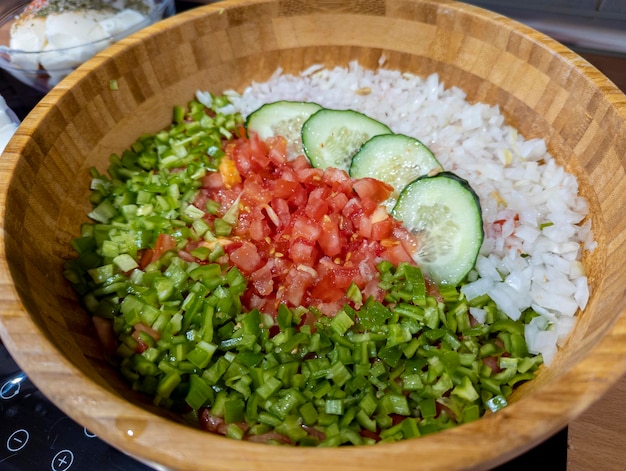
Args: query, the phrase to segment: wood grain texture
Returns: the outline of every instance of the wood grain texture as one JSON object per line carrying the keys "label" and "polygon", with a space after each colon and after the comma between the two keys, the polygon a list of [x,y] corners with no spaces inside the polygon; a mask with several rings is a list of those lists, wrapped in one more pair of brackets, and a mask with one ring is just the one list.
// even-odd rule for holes
{"label": "wood grain texture", "polygon": [[[583,413],[568,424],[568,438],[567,467],[568,471],[585,471],[599,467],[607,471],[619,471],[623,469],[626,461],[626,409],[624,405],[626,398],[626,376],[623,377],[604,395]],[[621,91],[626,91],[626,57],[601,55],[596,53],[583,53],[582,56],[604,73]]]}
{"label": "wood grain texture", "polygon": [[607,394],[583,414],[569,424],[568,431],[568,471],[583,471],[599,468],[608,471],[619,471],[624,469],[626,454],[626,423],[624,409],[624,402],[626,398],[626,377],[623,377]]}
{"label": "wood grain texture", "polygon": [[[0,334],[7,348],[38,387],[66,413],[111,444],[135,456],[175,470],[271,470],[337,468],[346,470],[419,469],[429,470],[488,469],[525,451],[559,430],[604,394],[626,369],[626,172],[626,97],[590,63],[544,35],[500,16],[458,2],[425,0],[356,0],[350,1],[232,0],[191,10],[142,31],[99,54],[49,93],[23,122],[0,161],[1,209],[0,260]],[[217,92],[266,79],[280,66],[287,72],[298,72],[313,64],[346,65],[353,59],[375,69],[382,54],[386,57],[385,67],[426,75],[437,71],[445,84],[464,88],[470,100],[498,104],[509,122],[528,138],[543,137],[557,160],[578,177],[581,191],[589,201],[598,248],[584,259],[593,293],[590,302],[554,365],[517,391],[514,402],[502,412],[439,434],[388,445],[323,450],[270,447],[212,436],[178,423],[129,390],[103,358],[89,320],[62,276],[62,260],[71,256],[70,239],[77,234],[88,208],[88,169],[93,165],[104,171],[110,153],[123,151],[142,132],[155,132],[170,123],[172,106],[187,102],[197,88]],[[116,80],[120,90],[110,90],[109,81]]]}

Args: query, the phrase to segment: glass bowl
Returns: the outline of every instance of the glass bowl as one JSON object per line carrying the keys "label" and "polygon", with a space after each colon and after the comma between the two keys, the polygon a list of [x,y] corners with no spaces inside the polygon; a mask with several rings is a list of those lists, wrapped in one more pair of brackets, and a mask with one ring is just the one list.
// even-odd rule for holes
{"label": "glass bowl", "polygon": [[4,98],[0,95],[0,155],[1,155],[10,139],[11,139],[15,131],[20,124],[20,120],[10,107],[9,108]]}
{"label": "glass bowl", "polygon": [[[141,0],[148,10],[139,14],[137,10],[121,12],[115,18],[109,17],[86,18],[82,13],[66,11],[66,19],[62,20],[58,14],[54,14],[54,23],[48,20],[52,15],[42,19],[38,17],[33,21],[23,21],[21,36],[23,45],[11,48],[11,29],[18,17],[32,1],[15,0],[4,3],[0,8],[0,67],[24,83],[44,93],[48,91],[84,62],[113,43],[141,29],[175,13],[174,0]],[[105,3],[127,5],[130,9],[138,0],[110,0]],[[40,28],[45,28],[44,39],[39,34]],[[43,44],[50,38],[55,38],[51,43]]]}

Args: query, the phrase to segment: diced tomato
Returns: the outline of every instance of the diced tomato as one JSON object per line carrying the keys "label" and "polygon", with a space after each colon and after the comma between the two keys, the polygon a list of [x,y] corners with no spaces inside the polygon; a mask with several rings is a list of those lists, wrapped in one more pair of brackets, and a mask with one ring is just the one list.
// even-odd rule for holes
{"label": "diced tomato", "polygon": [[297,172],[298,170],[305,169],[310,169],[311,167],[309,160],[303,155],[300,155],[294,159],[291,163],[292,168]]}
{"label": "diced tomato", "polygon": [[297,209],[301,208],[305,205],[307,201],[308,195],[307,189],[303,186],[299,185],[288,200],[290,207]]}
{"label": "diced tomato", "polygon": [[393,238],[400,241],[407,253],[411,254],[417,252],[418,248],[418,242],[416,238],[405,228],[398,224],[393,227],[392,236]]}
{"label": "diced tomato", "polygon": [[494,356],[490,356],[482,359],[483,364],[484,364],[492,370],[492,374],[495,374],[501,371],[499,364],[498,358]]}
{"label": "diced tomato", "polygon": [[160,333],[156,330],[153,329],[153,328],[142,323],[139,323],[134,326],[135,330],[135,332],[143,332],[149,335],[157,342],[160,338]]}
{"label": "diced tomato", "polygon": [[287,159],[287,143],[286,139],[281,136],[274,137],[270,137],[267,141],[268,149],[268,156],[273,163],[277,165],[283,164]]}
{"label": "diced tomato", "polygon": [[318,252],[314,241],[301,238],[297,238],[290,244],[289,251],[289,256],[296,264],[300,264],[310,266],[314,264]]}
{"label": "diced tomato", "polygon": [[326,434],[315,427],[309,426],[303,424],[302,427],[310,436],[321,442],[322,441],[326,439]]}
{"label": "diced tomato", "polygon": [[112,321],[103,317],[97,315],[93,315],[92,319],[98,338],[105,351],[109,355],[113,355],[117,350],[118,346]]}
{"label": "diced tomato", "polygon": [[334,192],[350,192],[353,188],[355,181],[352,180],[345,171],[332,167],[323,172],[322,180],[325,184],[329,185]]}
{"label": "diced tomato", "polygon": [[285,278],[285,283],[283,286],[283,290],[281,294],[281,300],[292,306],[298,306],[302,305],[305,298],[306,291],[314,283],[314,278],[312,274],[294,267],[295,268],[290,269]]}
{"label": "diced tomato", "polygon": [[340,213],[348,203],[349,199],[346,193],[336,193],[328,197],[327,201],[331,211],[338,213]]}
{"label": "diced tomato", "polygon": [[309,184],[319,184],[322,180],[324,173],[322,169],[309,167],[299,168],[296,170],[298,177],[302,183]]}
{"label": "diced tomato", "polygon": [[141,323],[139,323],[134,326],[134,330],[131,335],[137,342],[136,353],[142,353],[150,347],[143,339],[140,335],[141,332],[145,333],[152,337],[155,341],[160,339],[160,333],[152,328]]}
{"label": "diced tomato", "polygon": [[211,189],[218,189],[224,186],[224,181],[220,172],[210,172],[202,178],[202,184],[204,188]]}
{"label": "diced tomato", "polygon": [[386,240],[384,245],[385,249],[380,256],[395,265],[397,265],[402,262],[412,263],[413,259],[411,255],[406,251],[405,246],[397,241]]}
{"label": "diced tomato", "polygon": [[262,170],[268,166],[271,161],[268,156],[268,149],[266,144],[254,133],[248,140],[236,141],[236,146],[234,150],[233,155],[237,168],[242,175],[247,176]]}
{"label": "diced tomato", "polygon": [[438,286],[427,277],[425,277],[426,291],[427,295],[434,297],[438,302],[444,302],[443,298],[439,290]]}
{"label": "diced tomato", "polygon": [[346,289],[348,287],[339,286],[337,285],[338,278],[342,278],[335,272],[341,267],[339,267],[327,257],[323,257],[320,261],[317,271],[319,275],[319,279],[311,293],[314,298],[324,302],[330,302],[338,299],[345,295]]}
{"label": "diced tomato", "polygon": [[316,242],[322,234],[323,229],[323,225],[303,214],[296,213],[293,220],[293,226],[291,230],[291,237],[296,239],[300,238],[308,241],[312,243]]}
{"label": "diced tomato", "polygon": [[352,267],[340,266],[338,264],[337,268],[330,273],[332,279],[335,283],[338,288],[342,289],[342,293],[346,291],[353,281],[359,281],[359,273],[357,268]]}
{"label": "diced tomato", "polygon": [[153,250],[149,248],[147,248],[142,251],[139,257],[139,268],[143,270],[148,265],[151,263],[153,256]]}
{"label": "diced tomato", "polygon": [[288,180],[283,178],[280,178],[272,181],[268,185],[270,190],[273,197],[278,198],[288,199],[294,196],[299,186],[298,182]]}
{"label": "diced tomato", "polygon": [[[311,293],[312,298],[323,303],[331,302],[343,298],[345,294],[345,289],[341,289],[334,285],[331,278],[326,278],[318,281],[314,287]],[[316,306],[319,310],[320,306],[316,304]]]}
{"label": "diced tomato", "polygon": [[152,262],[158,261],[162,255],[168,251],[176,249],[176,241],[171,235],[167,234],[161,233],[157,238],[154,248],[152,252]]}
{"label": "diced tomato", "polygon": [[372,238],[372,226],[373,226],[371,218],[368,216],[363,216],[358,219],[358,234],[362,237],[367,239]]}
{"label": "diced tomato", "polygon": [[267,225],[266,221],[259,217],[252,219],[249,230],[251,240],[261,241],[270,233],[270,229]]}
{"label": "diced tomato", "polygon": [[379,279],[369,281],[362,290],[362,293],[365,300],[371,297],[375,300],[381,302],[384,300],[385,295],[385,291],[379,287]]}
{"label": "diced tomato", "polygon": [[222,425],[225,424],[225,420],[222,418],[212,414],[209,408],[203,408],[199,413],[200,425],[202,429],[209,432],[218,433]]}
{"label": "diced tomato", "polygon": [[252,177],[247,179],[244,184],[242,198],[245,202],[252,206],[270,203],[273,195],[264,188],[262,180],[259,178]]}
{"label": "diced tomato", "polygon": [[306,215],[313,219],[317,220],[321,219],[324,215],[328,213],[329,208],[329,204],[327,201],[327,192],[324,187],[315,188],[310,194],[305,208]]}
{"label": "diced tomato", "polygon": [[361,199],[369,198],[376,203],[380,203],[386,200],[392,193],[393,189],[390,185],[376,179],[367,177],[365,178],[361,178],[354,181],[353,187],[355,191]]}
{"label": "diced tomato", "polygon": [[252,273],[249,278],[258,294],[262,296],[267,296],[271,294],[274,290],[274,286],[272,270],[274,266],[273,259],[270,259],[260,268]]}
{"label": "diced tomato", "polygon": [[361,429],[360,429],[359,433],[362,437],[372,439],[376,441],[377,442],[381,440],[380,436],[378,432],[373,432],[369,430],[363,428]]}
{"label": "diced tomato", "polygon": [[325,255],[332,257],[339,255],[342,249],[342,242],[340,238],[339,229],[335,218],[331,218],[328,214],[321,221],[322,232],[319,238],[319,243],[322,250]]}
{"label": "diced tomato", "polygon": [[[207,199],[212,199],[220,204],[219,210],[217,211],[218,215],[224,215],[232,206],[237,200],[242,190],[241,184],[230,189],[221,188],[210,192],[205,196],[203,197],[205,204]],[[205,205],[200,205],[196,199],[195,206],[204,209]]]}
{"label": "diced tomato", "polygon": [[317,320],[317,319],[314,313],[310,311],[306,311],[302,317],[301,321],[300,326],[306,325],[311,327],[312,334],[316,331],[315,324]]}
{"label": "diced tomato", "polygon": [[435,402],[436,406],[437,416],[438,416],[443,412],[445,412],[451,419],[452,420],[456,422],[457,418],[455,412],[449,407],[443,404],[438,401]]}
{"label": "diced tomato", "polygon": [[189,252],[186,250],[178,250],[177,255],[183,260],[191,263],[196,261],[195,257]]}
{"label": "diced tomato", "polygon": [[370,238],[378,241],[390,238],[392,234],[393,228],[393,219],[389,216],[384,219],[373,223],[371,229],[371,233]]}
{"label": "diced tomato", "polygon": [[364,217],[364,212],[360,200],[356,198],[352,198],[345,204],[340,213],[346,218],[350,220],[355,227],[359,227],[361,218]]}
{"label": "diced tomato", "polygon": [[251,242],[245,241],[238,247],[228,253],[231,261],[235,265],[245,274],[250,274],[261,266],[262,261],[256,246]]}
{"label": "diced tomato", "polygon": [[[204,177],[195,205],[202,209],[209,199],[219,202],[218,216],[224,214],[238,200],[240,205],[238,221],[226,247],[226,260],[239,268],[248,278],[249,284],[242,301],[247,309],[257,308],[265,313],[275,315],[281,302],[293,307],[301,305],[314,306],[325,315],[334,316],[348,301],[345,290],[354,282],[366,297],[383,300],[385,293],[378,287],[379,275],[376,267],[379,260],[386,259],[396,264],[402,261],[414,263],[410,255],[417,248],[415,238],[390,216],[380,204],[390,195],[391,186],[370,178],[354,180],[343,170],[313,168],[303,155],[291,161],[286,160],[286,142],[281,137],[264,142],[253,134],[248,138],[238,139],[225,145],[226,158],[234,162],[242,182],[229,185],[221,172]],[[185,256],[192,258],[191,249],[185,249]],[[205,218],[210,225],[214,216],[209,215]]]}
{"label": "diced tomato", "polygon": [[282,198],[274,198],[271,202],[271,207],[280,222],[279,226],[280,228],[288,226],[291,220],[291,214],[288,202]]}
{"label": "diced tomato", "polygon": [[268,223],[268,220],[260,208],[256,207],[248,213],[246,218],[243,219],[247,221],[247,225],[238,226],[238,232],[246,228],[248,235],[253,241],[262,242],[267,236],[271,234],[271,230]]}
{"label": "diced tomato", "polygon": [[378,208],[378,204],[376,200],[372,198],[368,197],[365,197],[360,200],[364,213],[369,216],[370,215]]}

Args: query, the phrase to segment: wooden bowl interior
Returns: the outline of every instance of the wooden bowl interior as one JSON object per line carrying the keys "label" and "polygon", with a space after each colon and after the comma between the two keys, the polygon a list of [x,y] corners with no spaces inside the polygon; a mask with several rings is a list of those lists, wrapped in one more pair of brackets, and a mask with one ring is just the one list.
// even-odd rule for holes
{"label": "wooden bowl interior", "polygon": [[[411,0],[368,0],[303,2],[269,1],[227,1],[193,10],[155,25],[115,45],[80,68],[45,98],[22,124],[0,162],[3,220],[0,315],[0,335],[30,377],[60,408],[113,445],[139,457],[179,469],[316,469],[321,464],[349,469],[409,469],[416,460],[425,463],[423,469],[489,468],[525,451],[560,428],[602,394],[626,369],[626,334],[624,280],[626,276],[626,180],[623,169],[626,152],[626,98],[594,68],[566,48],[536,32],[507,19],[460,3]],[[170,123],[173,105],[187,103],[198,89],[217,93],[267,79],[279,67],[294,74],[316,63],[346,66],[352,59],[374,69],[384,54],[386,67],[426,75],[437,72],[446,86],[458,86],[467,92],[469,100],[499,105],[509,122],[526,137],[544,137],[553,156],[579,179],[581,192],[589,201],[598,248],[584,259],[592,291],[590,303],[554,364],[517,392],[515,402],[502,412],[456,429],[405,443],[357,449],[327,450],[284,450],[215,437],[178,424],[128,388],[102,354],[90,322],[62,274],[63,260],[73,256],[69,240],[76,236],[88,210],[89,167],[106,170],[109,153],[122,151],[142,133],[158,131]],[[211,460],[196,459],[213,447]],[[119,89],[109,87],[114,79]]]}

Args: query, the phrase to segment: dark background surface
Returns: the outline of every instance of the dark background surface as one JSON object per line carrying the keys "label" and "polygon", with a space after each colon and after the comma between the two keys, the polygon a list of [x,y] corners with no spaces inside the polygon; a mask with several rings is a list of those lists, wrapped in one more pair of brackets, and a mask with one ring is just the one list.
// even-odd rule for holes
{"label": "dark background surface", "polygon": [[[0,343],[0,471],[24,471],[50,469],[56,471],[77,470],[104,471],[126,470],[130,471],[150,469],[112,448],[64,415],[41,394],[21,373]],[[526,2],[510,1],[477,0],[468,2],[494,10],[528,23],[544,17],[548,18],[559,8],[569,9],[569,26],[572,37],[576,37],[576,23],[581,18],[594,18],[594,23],[599,28],[612,29],[626,24],[626,3],[621,0],[577,0],[573,2],[561,0],[549,2],[531,0]],[[523,455],[493,470],[508,471],[533,469],[567,470],[567,427],[555,435]],[[563,41],[600,70],[622,89],[626,91],[626,40],[623,44],[625,50],[610,46],[602,50],[592,47],[593,41],[568,41],[566,37]],[[30,111],[44,96],[0,70],[0,93],[20,119],[24,119]],[[177,12],[211,1],[207,0],[177,1]],[[22,450],[13,451],[23,442],[24,431],[29,431],[28,441]],[[20,386],[13,397],[9,386],[5,386],[11,381]],[[546,12],[546,5],[552,5],[552,12]]]}

